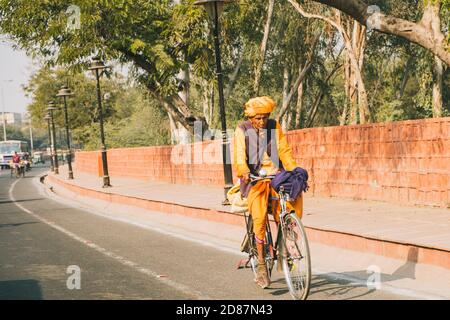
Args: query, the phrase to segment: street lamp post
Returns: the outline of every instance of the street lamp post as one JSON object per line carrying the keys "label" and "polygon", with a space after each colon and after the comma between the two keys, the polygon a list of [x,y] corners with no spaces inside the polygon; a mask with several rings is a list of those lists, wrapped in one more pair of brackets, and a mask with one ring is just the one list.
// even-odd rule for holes
{"label": "street lamp post", "polygon": [[100,59],[94,58],[89,68],[96,76],[97,88],[97,94],[99,117],[100,126],[101,146],[102,161],[103,175],[103,187],[111,187],[107,161],[107,153],[106,149],[104,132],[103,117],[102,103],[101,98],[100,77],[104,70],[108,68]]}
{"label": "street lamp post", "polygon": [[56,144],[55,127],[54,122],[53,111],[57,110],[53,101],[50,101],[48,105],[47,111],[49,112],[51,125],[51,148],[53,160],[54,174],[59,174],[58,162],[58,158],[57,153]]}
{"label": "street lamp post", "polygon": [[50,148],[50,152],[51,154],[50,159],[51,167],[51,171],[54,172],[53,155],[52,148],[53,148],[52,144],[51,131],[51,127],[50,120],[51,118],[49,114],[47,114],[44,118],[45,121],[46,119],[48,126],[48,136]]}
{"label": "street lamp post", "polygon": [[29,128],[30,140],[31,154],[35,153],[34,152],[33,134],[32,131],[32,122],[30,117],[29,124]]}
{"label": "street lamp post", "polygon": [[69,174],[68,179],[73,179],[73,173],[71,159],[72,152],[71,147],[70,141],[69,126],[68,118],[67,105],[67,97],[72,96],[73,94],[71,90],[65,85],[63,85],[56,96],[59,97],[63,97],[64,103],[65,126],[66,132],[66,137],[68,152],[69,152],[67,157]]}
{"label": "street lamp post", "polygon": [[219,107],[222,130],[222,142],[223,164],[225,183],[224,189],[225,195],[224,205],[229,205],[229,202],[227,198],[227,191],[233,186],[230,153],[230,143],[227,136],[227,131],[225,107],[223,88],[223,78],[221,62],[220,43],[219,36],[220,32],[219,25],[219,17],[223,9],[223,5],[228,2],[233,2],[230,0],[203,0],[195,2],[196,5],[203,5],[208,13],[208,14],[213,21],[214,27],[213,29],[215,53],[217,79],[218,83],[219,103]]}
{"label": "street lamp post", "polygon": [[5,110],[4,97],[4,93],[3,86],[1,86],[1,90],[2,100],[2,119],[3,131],[3,135],[4,141],[7,141],[6,132],[6,127]]}
{"label": "street lamp post", "polygon": [[3,129],[3,133],[4,141],[7,141],[6,130],[6,125],[5,110],[4,93],[2,82],[13,82],[14,81],[10,79],[8,80],[3,80],[0,83],[0,87],[2,99],[2,117]]}

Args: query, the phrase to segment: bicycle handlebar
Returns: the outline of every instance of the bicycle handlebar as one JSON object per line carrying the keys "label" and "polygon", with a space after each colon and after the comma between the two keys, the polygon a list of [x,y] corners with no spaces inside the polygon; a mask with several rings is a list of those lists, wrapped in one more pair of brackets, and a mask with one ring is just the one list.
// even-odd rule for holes
{"label": "bicycle handlebar", "polygon": [[[268,179],[273,180],[275,178],[276,174],[269,175],[265,176],[259,176],[251,174],[249,176],[251,180],[250,183],[254,183],[258,181]],[[279,190],[280,192],[284,192],[284,186],[280,186]]]}
{"label": "bicycle handlebar", "polygon": [[251,174],[249,176],[251,180],[251,182],[254,182],[262,180],[269,179],[271,180],[275,178],[276,175],[275,174],[271,175],[263,176],[263,177]]}

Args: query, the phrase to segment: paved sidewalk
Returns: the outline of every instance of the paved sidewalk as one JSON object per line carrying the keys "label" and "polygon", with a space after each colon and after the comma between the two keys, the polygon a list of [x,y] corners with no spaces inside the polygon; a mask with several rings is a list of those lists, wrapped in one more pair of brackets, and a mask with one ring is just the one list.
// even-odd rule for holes
{"label": "paved sidewalk", "polygon": [[[305,196],[303,222],[311,236],[310,240],[354,250],[367,251],[396,258],[417,262],[430,263],[450,269],[450,209],[402,206],[393,204],[380,202],[318,197],[311,197],[307,192]],[[121,195],[121,204],[124,198],[130,198],[129,205],[136,199],[175,205],[184,207],[183,214],[195,216],[196,210],[210,210],[214,213],[221,213],[226,217],[239,215],[241,214],[230,214],[230,207],[220,205],[223,198],[223,188],[185,185],[176,185],[160,182],[136,180],[127,178],[111,177],[112,188],[102,188],[102,178],[79,172],[74,172],[75,180],[67,180],[67,167],[61,166],[59,175],[49,174],[49,181],[57,182],[62,186],[69,186],[76,192],[76,188],[97,192],[88,196],[97,197],[102,194]],[[222,218],[223,223],[228,219]]]}

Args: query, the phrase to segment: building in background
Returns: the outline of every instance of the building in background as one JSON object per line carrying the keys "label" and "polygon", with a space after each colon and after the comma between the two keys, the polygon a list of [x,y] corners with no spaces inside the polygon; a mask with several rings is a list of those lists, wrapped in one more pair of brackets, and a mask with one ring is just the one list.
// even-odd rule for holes
{"label": "building in background", "polygon": [[10,112],[4,112],[4,119],[3,117],[3,113],[0,113],[0,124],[3,123],[4,120],[5,118],[6,124],[17,125],[21,125],[22,123],[22,116],[20,113]]}

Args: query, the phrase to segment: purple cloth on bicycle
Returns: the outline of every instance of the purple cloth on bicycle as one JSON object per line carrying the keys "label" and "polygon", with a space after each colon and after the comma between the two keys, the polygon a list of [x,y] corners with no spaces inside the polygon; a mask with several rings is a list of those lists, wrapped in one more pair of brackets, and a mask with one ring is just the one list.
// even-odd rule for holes
{"label": "purple cloth on bicycle", "polygon": [[306,192],[309,187],[307,182],[308,180],[308,174],[306,170],[300,167],[296,167],[293,171],[282,171],[276,174],[275,178],[271,181],[271,185],[278,193],[280,186],[283,186],[285,191],[289,194],[289,197],[293,200],[297,199],[301,192]]}

